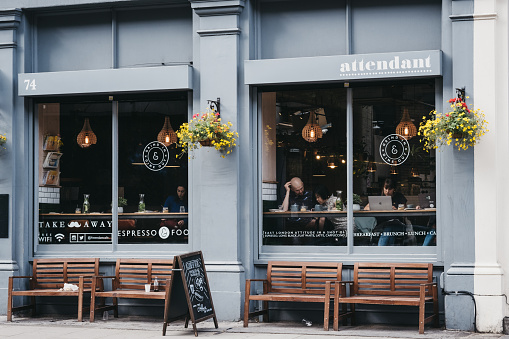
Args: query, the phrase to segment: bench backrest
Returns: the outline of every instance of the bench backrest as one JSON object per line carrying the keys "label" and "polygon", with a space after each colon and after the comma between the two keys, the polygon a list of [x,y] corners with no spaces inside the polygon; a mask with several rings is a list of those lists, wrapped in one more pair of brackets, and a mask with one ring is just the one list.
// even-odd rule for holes
{"label": "bench backrest", "polygon": [[174,264],[174,259],[123,259],[117,259],[115,276],[117,281],[116,289],[133,290],[144,290],[144,285],[149,283],[153,285],[154,280],[157,276],[160,290],[164,290],[166,283],[166,279],[171,278]]}
{"label": "bench backrest", "polygon": [[99,258],[44,258],[42,259],[34,259],[32,279],[33,288],[38,289],[53,289],[63,287],[64,283],[79,285],[79,276],[84,276],[84,288],[90,288],[93,275],[99,275]]}
{"label": "bench backrest", "polygon": [[[279,293],[298,293],[321,294],[325,294],[325,285],[326,281],[332,281],[341,280],[342,272],[342,263],[305,262],[269,261],[267,269],[268,292]],[[333,288],[334,284],[330,286]]]}
{"label": "bench backrest", "polygon": [[[415,296],[419,295],[420,284],[427,283],[431,283],[433,279],[433,265],[424,263],[356,263],[354,267],[354,286],[352,295]],[[426,288],[426,294],[431,296],[431,288]]]}

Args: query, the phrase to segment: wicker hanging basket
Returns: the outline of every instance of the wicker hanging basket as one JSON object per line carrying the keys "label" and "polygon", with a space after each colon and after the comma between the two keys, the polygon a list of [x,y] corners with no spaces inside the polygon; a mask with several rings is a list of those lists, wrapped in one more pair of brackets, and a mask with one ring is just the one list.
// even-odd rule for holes
{"label": "wicker hanging basket", "polygon": [[213,146],[212,139],[207,139],[205,140],[199,141],[200,145],[205,147],[209,147]]}

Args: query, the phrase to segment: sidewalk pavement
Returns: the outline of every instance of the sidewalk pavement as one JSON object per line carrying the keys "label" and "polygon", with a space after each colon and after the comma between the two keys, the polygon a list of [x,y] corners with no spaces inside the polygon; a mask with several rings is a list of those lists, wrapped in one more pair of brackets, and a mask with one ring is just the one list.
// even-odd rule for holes
{"label": "sidewalk pavement", "polygon": [[[426,326],[424,335],[419,335],[417,326],[368,325],[352,326],[341,326],[339,331],[324,331],[321,323],[308,327],[301,323],[289,322],[264,323],[250,322],[249,327],[244,329],[242,322],[219,322],[219,328],[215,329],[211,319],[197,324],[198,332],[198,337],[215,337],[219,336],[225,339],[260,339],[264,338],[281,339],[312,339],[325,337],[342,339],[353,338],[417,338],[421,339],[434,338],[466,338],[470,339],[493,338],[509,338],[509,335],[476,333],[460,331],[445,330]],[[162,322],[138,317],[130,317],[126,316],[118,318],[111,317],[107,320],[98,319],[93,323],[86,321],[80,323],[75,319],[66,319],[46,317],[26,318],[14,317],[12,322],[6,322],[6,316],[0,316],[0,338],[62,339],[99,339],[103,338],[112,339],[131,339],[162,338]],[[183,321],[175,321],[168,325],[166,337],[177,338],[194,338],[194,333],[191,325],[186,329]]]}

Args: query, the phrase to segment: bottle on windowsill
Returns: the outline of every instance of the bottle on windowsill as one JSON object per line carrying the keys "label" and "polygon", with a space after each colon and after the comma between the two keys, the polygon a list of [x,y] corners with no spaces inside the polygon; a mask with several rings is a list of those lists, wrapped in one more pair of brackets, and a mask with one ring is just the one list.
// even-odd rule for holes
{"label": "bottle on windowsill", "polygon": [[337,195],[336,200],[336,208],[337,210],[342,211],[343,209],[343,203],[341,197],[342,193],[343,192],[338,190],[337,192],[336,190]]}

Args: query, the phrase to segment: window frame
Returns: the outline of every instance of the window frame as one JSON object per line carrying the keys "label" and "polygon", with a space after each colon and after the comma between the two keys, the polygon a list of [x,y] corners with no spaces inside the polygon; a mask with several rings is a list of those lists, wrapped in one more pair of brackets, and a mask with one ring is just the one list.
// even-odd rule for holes
{"label": "window frame", "polygon": [[[252,86],[252,110],[254,114],[253,124],[256,124],[256,150],[253,155],[254,162],[258,164],[257,169],[256,196],[254,200],[256,205],[253,210],[257,211],[255,226],[255,237],[253,246],[255,250],[254,264],[265,264],[270,260],[339,260],[346,264],[352,264],[358,261],[389,261],[442,263],[441,229],[442,225],[440,207],[436,213],[437,227],[436,246],[353,246],[353,212],[351,207],[347,209],[347,245],[343,246],[277,245],[263,245],[263,213],[262,190],[263,136],[261,94],[265,91],[274,91],[291,88],[293,86],[279,85],[269,86]],[[347,200],[352,202],[353,186],[353,104],[353,92],[355,88],[348,87],[347,92]],[[437,151],[436,158],[436,205],[440,206],[440,155]],[[441,109],[442,95],[441,97],[442,78],[435,78],[435,106],[437,110]],[[299,89],[307,87],[312,90],[313,84],[298,84]],[[338,88],[343,84],[337,84]]]}
{"label": "window frame", "polygon": [[[30,174],[32,178],[30,190],[33,198],[30,203],[32,212],[29,224],[34,227],[29,231],[30,246],[29,250],[31,258],[46,256],[66,256],[70,253],[74,255],[97,256],[99,252],[101,257],[107,259],[132,256],[133,251],[139,255],[156,256],[160,253],[171,255],[192,251],[194,236],[192,222],[192,213],[188,213],[189,236],[187,244],[161,244],[156,243],[118,244],[118,211],[117,206],[112,206],[112,242],[107,244],[39,244],[38,240],[39,232],[39,211],[38,180],[39,170],[38,166],[39,160],[39,141],[39,115],[37,104],[45,102],[57,102],[68,99],[61,96],[55,97],[39,97],[35,99],[28,99],[27,103],[30,110],[31,119],[29,140],[31,149],[29,154]],[[118,111],[119,103],[125,100],[119,99],[117,100],[108,100],[111,104],[112,132],[112,201],[116,201],[117,197],[119,176],[118,155],[119,146],[118,133],[119,112]],[[186,93],[187,99],[187,120],[192,113],[192,91],[181,91]],[[189,176],[192,167],[188,165],[188,185],[192,185]],[[191,203],[193,199],[189,199],[190,210],[192,210]],[[191,191],[188,187],[188,195]]]}

